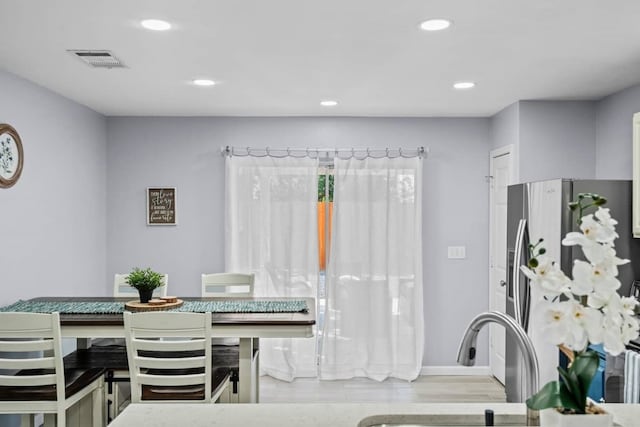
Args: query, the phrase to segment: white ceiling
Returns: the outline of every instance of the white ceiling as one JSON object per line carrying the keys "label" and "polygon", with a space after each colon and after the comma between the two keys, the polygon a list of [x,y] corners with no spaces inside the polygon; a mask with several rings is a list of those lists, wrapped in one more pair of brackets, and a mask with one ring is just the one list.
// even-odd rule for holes
{"label": "white ceiling", "polygon": [[[298,115],[363,116],[490,116],[517,100],[594,100],[640,82],[640,1],[634,0],[162,0],[2,0],[0,6],[0,67],[107,115],[211,116],[216,115],[287,116]],[[67,49],[109,49],[128,66],[123,69],[93,69],[68,53]],[[455,21],[452,27],[442,32],[425,32],[417,28],[422,20],[441,16]],[[142,29],[138,21],[147,18],[165,19],[174,25],[169,32],[153,32]],[[220,84],[202,89],[189,83],[193,78],[211,78]],[[464,79],[478,83],[473,90],[455,91],[451,84]],[[318,105],[322,99],[336,99],[340,105],[330,108]]]}

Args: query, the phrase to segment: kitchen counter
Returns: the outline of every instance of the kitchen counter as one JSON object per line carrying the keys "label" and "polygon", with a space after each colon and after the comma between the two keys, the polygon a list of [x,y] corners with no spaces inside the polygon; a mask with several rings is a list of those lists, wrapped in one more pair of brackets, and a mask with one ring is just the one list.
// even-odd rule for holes
{"label": "kitchen counter", "polygon": [[[363,403],[271,404],[131,404],[109,425],[113,427],[135,426],[142,427],[187,426],[191,427],[230,426],[244,426],[259,425],[263,427],[322,427],[326,426],[337,427],[357,427],[360,421],[368,416],[391,414],[448,414],[452,415],[483,414],[485,409],[492,409],[497,418],[501,415],[521,415],[524,421],[525,405],[517,403],[415,403],[409,404],[387,403]],[[622,426],[634,426],[640,418],[640,405],[618,404],[602,404],[606,409],[614,414],[614,422]]]}

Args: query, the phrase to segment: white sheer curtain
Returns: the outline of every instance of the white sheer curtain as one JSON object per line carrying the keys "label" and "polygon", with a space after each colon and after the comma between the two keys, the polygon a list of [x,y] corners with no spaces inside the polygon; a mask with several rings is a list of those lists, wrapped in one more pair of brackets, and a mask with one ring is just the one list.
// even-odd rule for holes
{"label": "white sheer curtain", "polygon": [[327,310],[323,334],[320,368],[320,379],[345,379],[355,377],[368,377],[380,381],[388,377],[412,380],[418,376],[422,365],[423,345],[423,318],[421,228],[421,202],[422,162],[419,158],[369,159],[335,159],[335,182],[332,242],[326,279],[327,293]]}
{"label": "white sheer curtain", "polygon": [[[283,296],[306,297],[317,297],[318,267],[317,214],[318,160],[309,158],[233,157],[226,158],[226,271],[256,273],[254,295],[273,297]],[[293,339],[262,339],[260,343],[260,364],[261,372],[282,380],[290,381],[296,377],[317,376],[316,347],[316,338],[297,338]]]}

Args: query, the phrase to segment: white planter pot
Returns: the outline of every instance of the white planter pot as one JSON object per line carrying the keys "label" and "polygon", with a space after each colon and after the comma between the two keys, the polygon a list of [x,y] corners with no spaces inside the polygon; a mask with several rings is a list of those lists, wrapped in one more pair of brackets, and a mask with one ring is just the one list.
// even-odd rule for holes
{"label": "white planter pot", "polygon": [[540,411],[540,427],[613,427],[613,416],[611,413],[599,414],[568,414],[566,415],[561,413],[554,409],[547,409]]}

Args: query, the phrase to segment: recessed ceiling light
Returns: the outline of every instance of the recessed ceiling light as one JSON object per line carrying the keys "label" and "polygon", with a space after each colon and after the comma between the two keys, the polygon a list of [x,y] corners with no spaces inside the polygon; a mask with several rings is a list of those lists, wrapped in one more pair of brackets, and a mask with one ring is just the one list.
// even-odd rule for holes
{"label": "recessed ceiling light", "polygon": [[215,85],[215,82],[213,80],[205,79],[195,79],[192,83],[198,86],[211,86]]}
{"label": "recessed ceiling light", "polygon": [[337,101],[331,100],[325,100],[320,102],[320,105],[327,107],[335,106],[339,103]]}
{"label": "recessed ceiling light", "polygon": [[451,25],[451,21],[444,19],[430,19],[419,24],[421,29],[427,31],[438,31],[443,30],[447,28]]}
{"label": "recessed ceiling light", "polygon": [[458,82],[453,85],[453,87],[456,89],[470,89],[474,87],[476,83],[472,82]]}
{"label": "recessed ceiling light", "polygon": [[151,30],[158,31],[162,31],[167,30],[171,28],[171,24],[167,22],[162,20],[152,19],[149,19],[141,21],[141,25],[145,28]]}

